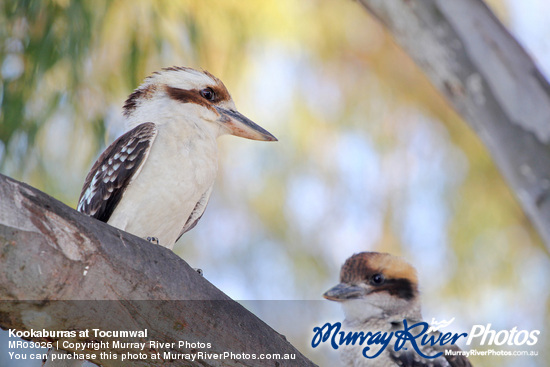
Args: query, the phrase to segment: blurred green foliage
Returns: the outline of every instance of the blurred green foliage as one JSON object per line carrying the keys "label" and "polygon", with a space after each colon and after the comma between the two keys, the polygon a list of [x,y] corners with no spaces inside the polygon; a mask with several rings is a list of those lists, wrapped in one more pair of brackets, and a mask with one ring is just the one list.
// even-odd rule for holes
{"label": "blurred green foliage", "polygon": [[[9,57],[13,58],[14,75],[3,77],[2,84],[3,93],[0,138],[8,146],[11,139],[17,133],[27,134],[29,145],[33,145],[36,134],[40,127],[53,112],[61,97],[61,91],[57,91],[50,96],[40,114],[31,118],[26,114],[26,104],[33,96],[33,92],[44,75],[61,62],[67,62],[71,67],[67,69],[69,83],[65,87],[64,93],[74,92],[82,74],[82,63],[88,52],[91,40],[93,11],[84,1],[73,1],[62,7],[58,2],[28,1],[4,2],[1,22],[4,26],[0,30],[0,38],[5,42],[0,51],[0,59],[5,60]],[[21,75],[17,75],[21,71]]]}

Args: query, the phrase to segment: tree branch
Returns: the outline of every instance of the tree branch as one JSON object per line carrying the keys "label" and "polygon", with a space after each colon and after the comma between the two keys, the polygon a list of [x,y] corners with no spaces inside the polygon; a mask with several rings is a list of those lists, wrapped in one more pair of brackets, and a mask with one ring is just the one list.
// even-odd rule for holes
{"label": "tree branch", "polygon": [[[210,343],[212,347],[201,350],[210,353],[232,352],[241,356],[220,360],[204,358],[197,360],[176,360],[169,365],[178,366],[315,366],[282,336],[200,276],[172,251],[152,244],[82,214],[30,186],[0,175],[0,296],[0,327],[21,330],[143,330],[148,329],[148,338],[115,338],[123,342],[146,342],[150,340],[170,343],[180,341]],[[148,345],[145,352],[133,347],[109,350],[119,356],[117,360],[91,360],[104,366],[123,365],[120,356],[126,352],[154,354],[167,351],[178,354],[197,354],[202,348],[175,345],[165,349]],[[243,353],[263,353],[296,354],[295,360],[255,360],[243,358]],[[89,342],[111,341],[115,339],[89,336],[62,339],[71,341]],[[132,365],[139,366],[158,365],[158,361],[148,360],[133,360]],[[35,341],[55,341],[60,338],[42,337],[26,337]],[[82,302],[68,300],[94,300]],[[64,346],[64,350],[77,351]],[[89,348],[84,352],[89,353],[94,351]]]}
{"label": "tree branch", "polygon": [[550,245],[550,154],[550,86],[529,56],[492,13],[482,0],[360,0],[361,4],[386,26],[398,42],[424,71],[439,90],[478,134],[487,146],[498,166],[549,249]]}

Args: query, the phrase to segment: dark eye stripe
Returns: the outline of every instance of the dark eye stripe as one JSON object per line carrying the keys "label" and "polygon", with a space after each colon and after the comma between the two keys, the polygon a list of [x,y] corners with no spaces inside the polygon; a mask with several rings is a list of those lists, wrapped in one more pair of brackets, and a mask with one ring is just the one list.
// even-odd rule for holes
{"label": "dark eye stripe", "polygon": [[412,283],[407,279],[401,278],[399,279],[386,279],[384,284],[375,288],[371,293],[382,292],[387,292],[391,295],[393,295],[406,300],[409,300],[415,297],[416,290]]}
{"label": "dark eye stripe", "polygon": [[209,101],[202,97],[199,91],[194,89],[190,90],[181,89],[168,86],[166,86],[166,90],[169,97],[175,100],[179,101],[183,103],[194,103],[203,106],[212,110],[214,109]]}
{"label": "dark eye stripe", "polygon": [[[213,104],[217,104],[224,101],[230,101],[231,98],[227,91],[217,87],[208,87],[199,91],[195,89],[186,90],[169,86],[165,86],[166,91],[169,97],[175,100],[177,100],[183,103],[193,103],[204,106],[211,109]],[[212,96],[210,101],[205,94],[208,89],[212,92]]]}
{"label": "dark eye stripe", "polygon": [[141,100],[148,99],[152,97],[157,88],[156,85],[147,85],[149,86],[137,88],[128,98],[125,102],[123,109],[123,114],[127,117],[135,110],[138,104]]}

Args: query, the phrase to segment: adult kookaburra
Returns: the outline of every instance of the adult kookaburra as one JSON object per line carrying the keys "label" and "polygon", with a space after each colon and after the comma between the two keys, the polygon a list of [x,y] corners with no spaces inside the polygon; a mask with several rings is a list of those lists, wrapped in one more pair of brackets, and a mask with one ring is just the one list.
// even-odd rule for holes
{"label": "adult kookaburra", "polygon": [[217,170],[218,151],[216,140],[221,135],[230,134],[254,140],[277,141],[274,136],[238,112],[228,91],[221,81],[206,71],[199,71],[185,67],[170,67],[154,73],[146,79],[142,85],[133,92],[125,102],[123,114],[126,120],[127,131],[106,149],[95,163],[86,178],[80,197],[77,209],[82,212],[118,228],[138,236],[156,238],[162,246],[172,248],[181,235],[194,227],[204,212],[212,190]]}
{"label": "adult kookaburra", "polygon": [[[226,134],[230,134],[254,140],[277,141],[274,136],[238,112],[228,91],[221,81],[206,71],[199,71],[184,67],[171,67],[152,74],[126,100],[123,113],[126,120],[127,132],[114,141],[100,156],[86,177],[79,201],[77,210],[137,236],[157,239],[159,244],[171,249],[180,236],[194,227],[204,212],[212,190],[217,170],[217,137]],[[49,357],[44,366],[69,367],[81,366],[84,361],[76,360],[57,361]],[[48,353],[62,355],[68,352],[52,349]]]}
{"label": "adult kookaburra", "polygon": [[[341,269],[339,284],[324,293],[326,299],[341,303],[345,314],[345,320],[342,329],[346,331],[359,330],[365,332],[389,332],[404,329],[404,318],[410,326],[422,321],[416,270],[411,265],[401,258],[386,253],[368,252],[363,252],[354,255],[346,260]],[[447,356],[443,353],[440,357],[433,359],[426,359],[417,354],[410,345],[396,352],[393,346],[389,346],[378,356],[372,359],[368,359],[362,355],[363,346],[342,345],[341,358],[345,366],[361,367],[366,366],[392,367],[396,366],[409,367],[421,367],[425,366],[440,367],[472,367],[467,358],[460,356]],[[423,354],[431,356],[446,349],[460,350],[456,346],[449,344],[444,346],[421,347]]]}

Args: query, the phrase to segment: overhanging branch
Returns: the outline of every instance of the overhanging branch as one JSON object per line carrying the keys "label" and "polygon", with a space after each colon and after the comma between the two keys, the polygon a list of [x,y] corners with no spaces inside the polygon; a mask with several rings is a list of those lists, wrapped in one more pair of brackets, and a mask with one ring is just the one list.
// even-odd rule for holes
{"label": "overhanging branch", "polygon": [[386,26],[396,40],[425,72],[432,82],[484,141],[498,166],[549,249],[550,245],[550,154],[550,86],[529,56],[481,0],[360,0],[361,4]]}

